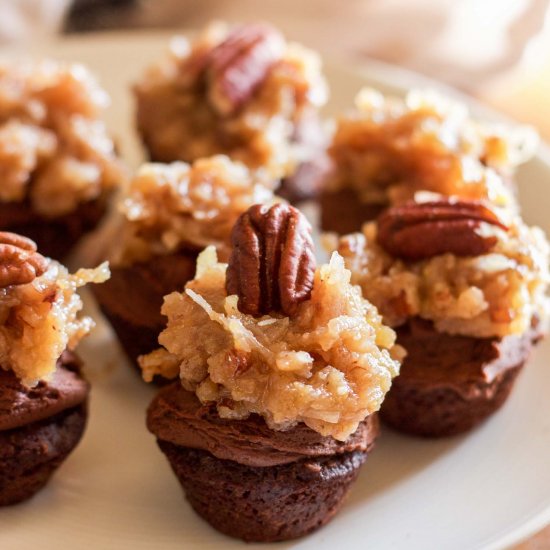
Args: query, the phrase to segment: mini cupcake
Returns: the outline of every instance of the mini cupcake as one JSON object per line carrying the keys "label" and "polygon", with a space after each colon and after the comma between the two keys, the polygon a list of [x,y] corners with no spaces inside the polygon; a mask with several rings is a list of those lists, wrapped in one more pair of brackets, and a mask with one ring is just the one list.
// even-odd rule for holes
{"label": "mini cupcake", "polygon": [[112,239],[105,238],[108,248],[103,259],[110,259],[113,274],[107,284],[96,287],[94,291],[102,310],[112,325],[128,357],[134,365],[138,356],[150,352],[158,346],[158,336],[166,324],[160,312],[163,297],[173,291],[183,289],[186,282],[194,276],[197,256],[205,246],[214,245],[223,260],[229,258],[231,230],[236,220],[247,208],[256,203],[270,204],[278,200],[266,183],[253,176],[246,167],[223,156],[199,160],[191,165],[181,162],[169,164],[147,164],[141,167],[118,204],[122,215]]}
{"label": "mini cupcake", "polygon": [[527,227],[519,217],[479,203],[440,197],[436,202],[409,202],[388,209],[374,222],[364,225],[363,232],[341,238],[337,249],[352,273],[352,282],[361,286],[364,296],[378,307],[386,323],[395,328],[398,342],[407,352],[401,371],[381,410],[383,420],[398,430],[411,434],[437,437],[457,434],[469,430],[497,410],[505,401],[534,344],[539,340],[545,328],[548,314],[549,250],[545,236],[540,229]]}
{"label": "mini cupcake", "polygon": [[94,325],[90,318],[77,316],[83,305],[75,290],[89,282],[100,283],[110,276],[106,264],[94,270],[80,270],[71,276],[61,264],[40,255],[32,241],[16,234],[1,232],[0,237],[0,506],[15,504],[31,497],[45,485],[53,474],[79,442],[86,424],[89,386],[81,373],[81,363],[72,350]]}
{"label": "mini cupcake", "polygon": [[210,25],[190,43],[185,37],[177,37],[171,41],[169,56],[150,68],[135,87],[138,130],[152,161],[167,162],[179,160],[190,162],[203,157],[224,154],[276,180],[284,178],[284,196],[290,200],[307,198],[317,194],[326,162],[324,155],[325,139],[319,116],[319,109],[327,101],[327,87],[321,72],[321,62],[317,54],[297,44],[287,42],[278,30],[266,24],[257,23],[231,27],[216,22]]}
{"label": "mini cupcake", "polygon": [[386,98],[372,89],[363,89],[356,98],[356,112],[340,118],[328,152],[334,167],[326,182],[321,201],[323,230],[344,234],[360,230],[363,223],[376,218],[384,208],[414,199],[416,192],[426,191],[445,196],[456,196],[469,200],[488,201],[500,207],[517,209],[513,180],[516,167],[534,154],[537,142],[536,134],[529,128],[506,129],[500,126],[479,123],[473,120],[463,105],[445,99],[433,93],[411,91],[404,100],[391,97]]}
{"label": "mini cupcake", "polygon": [[34,240],[44,255],[59,259],[65,257],[82,236],[94,228],[105,212],[109,195],[124,178],[124,172],[115,155],[113,143],[100,117],[108,101],[107,95],[97,84],[85,68],[79,65],[68,65],[51,61],[45,61],[38,63],[0,63],[0,229],[17,232]]}
{"label": "mini cupcake", "polygon": [[328,264],[316,269],[310,226],[299,211],[281,203],[270,208],[256,204],[240,217],[232,233],[234,248],[228,265],[218,263],[214,249],[210,247],[199,256],[196,278],[188,282],[184,291],[166,295],[162,311],[169,320],[158,341],[165,346],[140,359],[146,381],[158,374],[179,379],[161,390],[148,408],[147,425],[169,461],[193,509],[220,532],[249,541],[278,541],[300,537],[324,525],[336,514],[378,434],[377,411],[399,368],[400,347],[394,346],[395,333],[383,324],[375,307],[361,297],[359,289],[349,283],[350,275],[336,253]]}

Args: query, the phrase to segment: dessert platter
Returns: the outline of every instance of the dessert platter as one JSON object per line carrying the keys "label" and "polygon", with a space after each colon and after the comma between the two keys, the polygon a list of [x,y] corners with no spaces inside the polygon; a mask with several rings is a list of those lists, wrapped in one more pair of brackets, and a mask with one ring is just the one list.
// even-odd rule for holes
{"label": "dessert platter", "polygon": [[550,521],[550,346],[547,340],[550,224],[546,210],[550,155],[532,129],[509,122],[453,91],[415,75],[369,61],[358,70],[331,63],[264,22],[233,26],[216,22],[190,35],[118,34],[61,40],[25,52],[7,51],[0,60],[0,545],[1,549],[146,549],[263,547],[271,541],[284,548],[501,549],[520,541]]}

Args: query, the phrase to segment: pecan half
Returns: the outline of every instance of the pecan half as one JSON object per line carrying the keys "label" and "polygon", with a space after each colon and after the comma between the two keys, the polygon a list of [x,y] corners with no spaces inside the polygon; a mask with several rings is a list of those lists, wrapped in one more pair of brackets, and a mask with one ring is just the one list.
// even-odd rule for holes
{"label": "pecan half", "polygon": [[383,212],[378,219],[378,231],[377,242],[391,255],[405,260],[416,261],[447,253],[459,256],[478,256],[489,252],[497,242],[497,236],[481,232],[483,224],[495,226],[507,231],[505,226],[494,212],[479,202],[441,200],[432,202],[422,203],[409,202],[399,206],[392,207]]}
{"label": "pecan half", "polygon": [[0,288],[4,288],[11,285],[19,285],[32,282],[35,278],[43,274],[47,268],[47,260],[37,252],[36,244],[32,240],[16,234],[7,232],[0,232]]}
{"label": "pecan half", "polygon": [[264,205],[254,205],[239,218],[232,232],[232,242],[233,248],[227,271],[226,287],[228,294],[237,294],[239,298],[239,310],[245,313],[257,316],[274,312],[281,312],[287,315],[293,314],[299,304],[310,297],[313,283],[316,264],[310,224],[302,213],[293,207],[285,204],[277,204],[270,208]]}
{"label": "pecan half", "polygon": [[282,58],[285,46],[284,37],[275,29],[265,24],[251,24],[238,27],[230,33],[226,39],[211,51],[207,70],[210,87],[209,98],[213,106],[223,115],[230,115],[239,109],[253,94],[266,77],[271,67]]}

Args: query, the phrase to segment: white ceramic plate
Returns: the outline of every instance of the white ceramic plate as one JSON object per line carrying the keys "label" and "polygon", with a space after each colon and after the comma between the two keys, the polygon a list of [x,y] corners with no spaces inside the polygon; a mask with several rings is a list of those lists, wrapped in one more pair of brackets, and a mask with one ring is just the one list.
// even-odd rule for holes
{"label": "white ceramic plate", "polygon": [[[331,524],[313,535],[276,548],[450,550],[501,549],[521,540],[550,521],[550,341],[540,346],[504,408],[484,425],[466,436],[440,441],[426,441],[404,437],[385,430],[374,453],[369,458],[343,510]],[[218,534],[192,512],[166,462],[144,427],[144,410],[155,390],[146,386],[130,371],[106,324],[100,321],[97,329],[81,348],[93,386],[90,422],[83,441],[45,490],[25,505],[0,510],[0,549],[5,550],[71,550],[94,549],[109,550],[242,548],[244,544]],[[87,63],[98,75],[114,101],[109,113],[109,124],[118,137],[124,157],[134,166],[141,156],[132,128],[132,103],[128,88],[145,65],[163,53],[167,35],[135,34],[71,39],[40,49],[39,53]],[[361,70],[345,70],[333,63],[327,70],[332,89],[331,111],[348,108],[357,89],[367,83],[387,92],[401,92],[410,87],[437,86],[407,72],[371,63]],[[521,171],[521,192],[526,219],[550,231],[550,221],[547,214],[550,156],[545,150]],[[477,111],[489,116],[493,115],[474,105]]]}

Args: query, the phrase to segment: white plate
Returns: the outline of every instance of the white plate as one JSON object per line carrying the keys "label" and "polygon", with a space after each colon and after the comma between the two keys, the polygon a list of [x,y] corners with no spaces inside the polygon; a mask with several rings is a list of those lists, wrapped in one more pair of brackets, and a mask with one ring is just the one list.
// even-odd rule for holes
{"label": "white plate", "polygon": [[[502,411],[469,435],[441,441],[426,441],[404,437],[385,430],[341,513],[326,528],[301,540],[276,546],[280,548],[310,549],[358,548],[422,550],[501,549],[521,540],[550,521],[550,396],[550,341],[540,346]],[[102,323],[81,349],[94,387],[89,426],[82,443],[43,492],[26,504],[0,511],[0,546],[3,550],[160,549],[187,549],[240,548],[244,545],[218,534],[192,512],[167,464],[144,425],[144,410],[155,390],[144,385],[128,368],[107,326]],[[132,129],[132,103],[128,88],[145,65],[160,55],[166,45],[167,35],[135,34],[70,39],[39,50],[41,54],[85,62],[97,73],[114,100],[108,121],[119,139],[124,156],[135,166],[141,156]],[[331,111],[348,108],[357,89],[366,82],[386,92],[402,92],[407,88],[427,85],[427,81],[409,73],[377,64],[368,64],[362,71],[349,71],[333,63],[327,70],[332,88]],[[550,231],[546,183],[550,180],[550,157],[546,150],[521,171],[521,191],[526,218]],[[489,113],[477,106],[477,112]]]}

